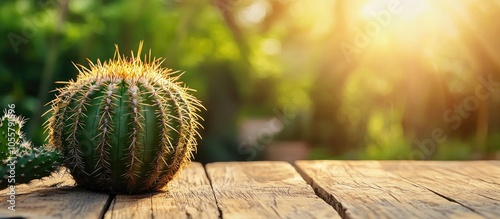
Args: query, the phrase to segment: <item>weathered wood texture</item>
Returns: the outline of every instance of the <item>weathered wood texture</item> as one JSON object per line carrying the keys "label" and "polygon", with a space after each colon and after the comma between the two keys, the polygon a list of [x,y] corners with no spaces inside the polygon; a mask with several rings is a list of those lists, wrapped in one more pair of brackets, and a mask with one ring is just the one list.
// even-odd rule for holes
{"label": "weathered wood texture", "polygon": [[189,167],[185,169],[175,178],[170,182],[164,192],[160,192],[151,194],[139,195],[117,195],[104,217],[108,219],[123,218],[211,218],[218,219],[219,213],[209,180],[207,179],[205,171],[203,167],[200,163],[192,163]]}
{"label": "weathered wood texture", "polygon": [[407,181],[426,189],[450,201],[455,202],[478,214],[487,218],[496,218],[500,217],[500,167],[492,165],[490,162],[479,161],[475,162],[443,162],[422,161],[418,162],[410,162],[405,168],[400,162],[381,162],[382,168],[390,171],[402,177]]}
{"label": "weathered wood texture", "polygon": [[28,185],[18,185],[15,189],[15,212],[7,209],[10,205],[7,201],[10,197],[6,194],[10,191],[8,188],[0,191],[0,217],[13,217],[36,218],[100,218],[104,213],[105,207],[110,195],[88,191],[75,187],[75,183],[69,174],[63,172],[66,170],[62,170],[57,174],[55,174],[51,177],[47,177],[42,180],[37,180]]}
{"label": "weathered wood texture", "polygon": [[431,162],[423,161],[419,162],[373,161],[296,161],[297,169],[313,187],[319,195],[337,209],[344,218],[496,218],[500,218],[500,196],[499,173],[500,169],[497,162]]}
{"label": "weathered wood texture", "polygon": [[285,162],[230,162],[228,163],[214,163],[206,165],[206,170],[210,180],[223,218],[294,218],[340,218],[338,214],[332,207],[315,195],[311,187],[305,182],[291,165]]}
{"label": "weathered wood texture", "polygon": [[163,192],[141,195],[125,195],[111,196],[106,194],[87,191],[76,187],[70,175],[60,173],[52,177],[26,185],[16,186],[15,212],[8,210],[8,189],[0,191],[0,217],[27,218],[274,218],[341,218],[334,208],[345,218],[500,218],[500,161],[478,161],[456,162],[424,161],[298,161],[295,168],[286,162],[236,162],[208,164],[205,169],[200,163],[193,163],[172,181]]}

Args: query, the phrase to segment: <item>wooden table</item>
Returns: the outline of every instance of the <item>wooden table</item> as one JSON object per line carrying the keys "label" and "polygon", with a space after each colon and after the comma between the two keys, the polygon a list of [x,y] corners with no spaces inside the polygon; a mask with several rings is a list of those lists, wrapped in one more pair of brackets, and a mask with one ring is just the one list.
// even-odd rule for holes
{"label": "wooden table", "polygon": [[16,186],[16,203],[15,212],[7,210],[7,190],[1,191],[0,217],[51,218],[252,218],[405,218],[500,218],[500,161],[441,162],[430,161],[299,161],[293,165],[283,162],[245,162],[211,163],[204,167],[198,163],[193,163],[167,186],[166,191],[157,193],[140,195],[111,195],[87,191],[74,186],[74,182],[68,174],[60,175],[27,185]]}

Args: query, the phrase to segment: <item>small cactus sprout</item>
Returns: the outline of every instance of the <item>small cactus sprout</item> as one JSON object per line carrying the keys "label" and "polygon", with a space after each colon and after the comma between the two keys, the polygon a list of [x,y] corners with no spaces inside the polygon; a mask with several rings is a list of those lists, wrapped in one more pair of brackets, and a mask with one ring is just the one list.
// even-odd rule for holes
{"label": "small cactus sprout", "polygon": [[3,160],[0,166],[0,172],[3,176],[0,182],[0,189],[6,188],[10,185],[28,183],[36,179],[40,179],[44,177],[49,176],[59,168],[63,160],[62,155],[56,150],[43,146],[39,147],[35,147],[29,142],[26,141],[21,143],[16,155],[7,160]]}
{"label": "small cactus sprout", "polygon": [[4,189],[11,185],[23,183],[28,183],[33,180],[48,176],[59,168],[62,163],[62,156],[59,152],[44,146],[38,147],[34,147],[29,141],[25,140],[22,130],[24,119],[11,113],[6,112],[0,121],[0,162],[0,189]]}
{"label": "small cactus sprout", "polygon": [[6,110],[0,120],[0,160],[4,160],[11,156],[11,151],[13,155],[17,152],[11,150],[17,149],[19,145],[23,138],[23,134],[21,129],[24,124],[24,119],[11,113]]}
{"label": "small cactus sprout", "polygon": [[51,102],[52,108],[48,111],[53,115],[46,123],[46,129],[49,133],[49,144],[62,152],[64,157],[64,163],[77,183],[84,188],[112,193],[140,193],[159,190],[166,185],[191,158],[196,147],[197,129],[201,126],[197,121],[202,118],[197,114],[202,106],[199,101],[187,92],[191,91],[178,81],[180,75],[174,76],[175,72],[161,66],[163,59],[151,59],[151,55],[140,58],[142,46],[141,42],[136,56],[127,57],[120,55],[117,45],[114,58],[108,61],[95,63],[89,62],[90,68],[79,65],[75,65],[79,72],[76,81],[68,81],[64,87],[57,90],[57,97]]}

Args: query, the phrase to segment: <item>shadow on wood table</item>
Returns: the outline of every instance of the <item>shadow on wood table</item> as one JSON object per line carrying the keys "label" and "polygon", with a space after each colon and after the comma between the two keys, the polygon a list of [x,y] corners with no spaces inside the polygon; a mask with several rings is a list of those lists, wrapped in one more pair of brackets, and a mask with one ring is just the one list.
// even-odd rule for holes
{"label": "shadow on wood table", "polygon": [[29,185],[18,185],[15,189],[15,211],[8,210],[9,188],[1,191],[0,217],[5,218],[253,218],[427,218],[500,218],[500,161],[477,161],[455,162],[421,161],[297,161],[293,166],[285,162],[237,162],[211,163],[204,167],[198,163],[193,163],[174,179],[162,192],[140,195],[112,195],[87,191],[76,187],[70,175],[61,173]]}

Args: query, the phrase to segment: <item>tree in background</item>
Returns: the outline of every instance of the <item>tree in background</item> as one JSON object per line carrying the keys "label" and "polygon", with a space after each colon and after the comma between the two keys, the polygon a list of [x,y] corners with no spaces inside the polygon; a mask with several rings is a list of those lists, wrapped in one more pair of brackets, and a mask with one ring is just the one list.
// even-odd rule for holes
{"label": "tree in background", "polygon": [[[245,160],[239,149],[238,130],[243,121],[253,118],[277,117],[276,112],[290,112],[291,117],[305,118],[303,122],[285,122],[287,126],[303,126],[286,130],[308,130],[307,134],[296,135],[314,146],[312,158],[414,159],[425,158],[458,159],[494,157],[500,147],[500,116],[494,113],[500,106],[500,95],[494,92],[472,109],[460,116],[460,125],[444,119],[446,112],[452,112],[471,95],[479,84],[477,77],[490,78],[499,82],[500,45],[497,39],[500,32],[500,26],[494,23],[495,16],[500,10],[500,6],[493,2],[476,5],[466,2],[433,2],[425,0],[401,1],[401,12],[388,14],[390,0],[313,0],[309,1],[287,0],[220,0],[78,1],[39,1],[20,0],[0,5],[0,35],[6,38],[0,46],[0,105],[15,103],[19,112],[29,118],[27,134],[39,145],[45,139],[41,128],[43,105],[54,96],[49,91],[58,87],[52,81],[66,81],[75,77],[76,71],[71,62],[84,63],[86,58],[93,60],[111,58],[113,44],[118,44],[123,51],[134,49],[140,39],[145,41],[145,48],[153,48],[153,56],[168,57],[164,64],[173,69],[186,71],[182,78],[192,88],[199,90],[196,94],[207,106],[204,138],[200,143],[199,159],[206,162],[220,160]],[[447,140],[436,144],[434,151],[419,158],[411,155],[423,150],[418,144],[431,137],[437,128],[442,129]]]}

